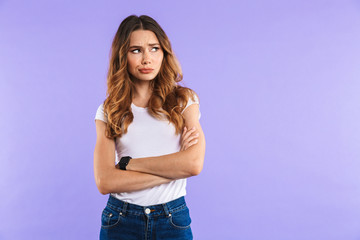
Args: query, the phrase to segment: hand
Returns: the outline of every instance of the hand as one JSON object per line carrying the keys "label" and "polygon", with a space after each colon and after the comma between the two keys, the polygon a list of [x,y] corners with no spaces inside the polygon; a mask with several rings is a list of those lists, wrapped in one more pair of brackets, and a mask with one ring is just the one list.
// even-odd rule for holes
{"label": "hand", "polygon": [[198,141],[197,137],[199,136],[199,133],[195,132],[195,127],[189,130],[185,127],[183,133],[181,137],[181,147],[180,151],[184,151],[190,147],[191,146],[197,143]]}

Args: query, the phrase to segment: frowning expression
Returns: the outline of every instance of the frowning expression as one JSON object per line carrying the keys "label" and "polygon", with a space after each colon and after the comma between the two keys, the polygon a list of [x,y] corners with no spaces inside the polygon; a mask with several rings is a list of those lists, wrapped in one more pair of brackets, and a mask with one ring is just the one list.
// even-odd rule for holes
{"label": "frowning expression", "polygon": [[128,53],[127,52],[128,72],[137,80],[144,81],[148,81],[152,80],[156,77],[160,70],[163,59],[164,54],[160,44],[154,32],[147,30],[137,30],[132,32],[130,36],[130,45]]}

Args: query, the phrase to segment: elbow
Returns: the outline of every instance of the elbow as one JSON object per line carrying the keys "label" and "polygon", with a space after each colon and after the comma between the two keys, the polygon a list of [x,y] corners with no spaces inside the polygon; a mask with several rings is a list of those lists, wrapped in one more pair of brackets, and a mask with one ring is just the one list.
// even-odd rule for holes
{"label": "elbow", "polygon": [[198,175],[202,172],[205,156],[205,145],[203,144],[198,147],[194,146],[194,147],[189,148],[189,151],[194,151],[189,154],[191,154],[189,158],[191,161],[189,164],[190,168],[190,172],[188,173],[192,176],[196,176]]}
{"label": "elbow", "polygon": [[106,179],[99,177],[97,177],[96,180],[96,184],[99,192],[103,195],[109,194],[111,191],[110,192],[109,187],[107,183],[106,184]]}
{"label": "elbow", "polygon": [[99,192],[103,195],[106,195],[110,193],[107,189],[101,188],[98,187]]}
{"label": "elbow", "polygon": [[198,158],[200,159],[196,159],[193,163],[191,167],[190,174],[192,176],[196,176],[200,174],[203,168],[203,164],[204,160],[203,158]]}

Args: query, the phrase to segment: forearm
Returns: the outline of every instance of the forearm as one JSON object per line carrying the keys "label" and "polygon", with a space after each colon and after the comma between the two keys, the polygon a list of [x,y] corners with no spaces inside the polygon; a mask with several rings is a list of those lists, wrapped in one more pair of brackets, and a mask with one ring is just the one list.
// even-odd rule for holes
{"label": "forearm", "polygon": [[[136,171],[155,175],[167,178],[175,179],[179,179],[186,178],[200,174],[202,170],[204,162],[205,154],[205,138],[200,124],[196,118],[191,120],[189,116],[188,117],[188,123],[187,127],[189,130],[191,125],[193,130],[197,129],[198,133],[198,142],[185,150],[170,154],[159,156],[148,157],[131,159],[129,163],[126,167],[127,170]],[[185,113],[185,115],[198,116],[195,112],[196,112],[196,108],[189,107],[188,111],[190,110],[194,112],[189,112]]]}
{"label": "forearm", "polygon": [[197,149],[188,148],[187,150],[165,155],[152,157],[138,158],[131,159],[127,166],[127,170],[140,172],[147,173],[155,175],[173,179],[173,180],[178,179],[191,177],[199,174],[201,170],[203,162],[203,158],[196,158],[193,156],[198,156],[193,151]]}
{"label": "forearm", "polygon": [[173,181],[174,180],[146,173],[131,171],[126,171],[114,168],[108,170],[106,176],[102,177],[98,184],[99,191],[103,194],[113,193],[128,192],[141,190],[149,188]]}

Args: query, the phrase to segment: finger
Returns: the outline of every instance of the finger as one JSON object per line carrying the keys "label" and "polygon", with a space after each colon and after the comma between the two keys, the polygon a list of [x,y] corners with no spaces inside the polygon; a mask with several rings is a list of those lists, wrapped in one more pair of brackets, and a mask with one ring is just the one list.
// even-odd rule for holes
{"label": "finger", "polygon": [[183,131],[180,137],[181,143],[183,141],[184,137],[185,134],[187,129],[186,128],[185,126],[183,130]]}
{"label": "finger", "polygon": [[193,128],[189,130],[185,133],[184,138],[186,138],[196,131],[196,130],[197,129]]}
{"label": "finger", "polygon": [[188,137],[185,141],[190,142],[190,141],[199,137],[199,133],[195,133],[197,134],[193,134]]}
{"label": "finger", "polygon": [[185,151],[186,147],[185,145],[191,140],[195,137],[198,137],[199,135],[200,134],[195,132],[196,128],[194,127],[189,130],[188,130],[185,125],[184,130],[184,131],[182,135],[181,136],[180,140],[182,148],[183,149],[184,149]]}
{"label": "finger", "polygon": [[193,145],[194,145],[199,141],[196,139],[194,140],[193,141],[188,143],[185,145],[184,146],[184,150],[185,150],[192,146]]}
{"label": "finger", "polygon": [[189,128],[188,129],[185,125],[183,133],[184,132],[188,132],[196,130],[196,128],[195,127]]}
{"label": "finger", "polygon": [[186,125],[183,129],[182,135],[184,135],[186,133],[188,129],[187,130]]}
{"label": "finger", "polygon": [[184,136],[183,141],[188,141],[188,142],[193,139],[199,137],[199,133],[198,132],[194,132],[190,135]]}
{"label": "finger", "polygon": [[185,140],[183,145],[186,146],[190,143],[191,143],[195,141],[196,143],[198,141],[198,137],[191,136],[193,137],[190,138]]}

